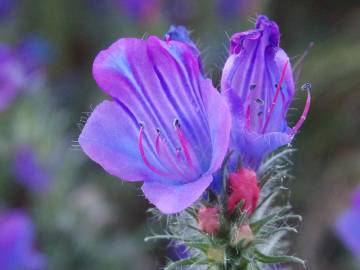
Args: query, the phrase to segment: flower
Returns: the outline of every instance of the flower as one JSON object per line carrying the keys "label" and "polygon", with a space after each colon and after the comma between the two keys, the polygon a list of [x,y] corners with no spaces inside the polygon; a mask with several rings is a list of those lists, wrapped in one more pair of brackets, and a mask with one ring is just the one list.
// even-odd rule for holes
{"label": "flower", "polygon": [[244,168],[240,168],[237,172],[229,174],[229,180],[230,194],[228,200],[228,211],[233,212],[240,201],[243,200],[244,204],[241,210],[246,211],[250,214],[252,214],[256,207],[258,202],[259,196],[259,186],[258,188],[256,173],[252,170]]}
{"label": "flower", "polygon": [[160,11],[160,0],[115,0],[118,4],[125,14],[134,19],[137,19],[143,21],[148,21],[153,19],[158,16],[158,15]]}
{"label": "flower", "polygon": [[253,232],[251,228],[248,224],[244,224],[235,229],[233,237],[231,240],[231,244],[234,246],[236,246],[241,240],[246,245],[250,243],[254,240],[254,236]]}
{"label": "flower", "polygon": [[205,78],[201,71],[198,56],[192,47],[185,42],[168,38],[164,41],[154,36],[150,36],[146,40],[134,38],[121,38],[107,49],[99,53],[93,65],[93,75],[99,86],[112,97],[114,101],[105,101],[98,105],[92,113],[79,137],[79,143],[85,153],[93,160],[99,164],[109,173],[127,181],[143,181],[142,190],[148,200],[164,213],[174,213],[183,210],[196,201],[210,184],[213,178],[212,174],[220,167],[228,148],[231,120],[230,113],[226,102],[213,86],[210,80]]}
{"label": "flower", "polygon": [[4,19],[9,17],[12,14],[16,7],[18,3],[18,0],[0,0],[0,19]]}
{"label": "flower", "polygon": [[235,34],[230,39],[230,55],[225,64],[221,81],[222,94],[227,98],[233,116],[231,138],[231,147],[239,151],[244,166],[256,170],[263,159],[270,153],[279,147],[290,143],[306,118],[310,104],[310,94],[308,88],[304,89],[308,94],[304,111],[300,119],[293,128],[287,126],[286,115],[295,93],[295,89],[291,67],[288,56],[279,46],[280,34],[277,24],[264,16],[258,16],[255,29]]}
{"label": "flower", "polygon": [[15,157],[13,164],[13,172],[18,182],[32,191],[36,192],[40,192],[47,191],[51,182],[50,177],[48,173],[39,161],[34,150],[29,146],[21,146],[16,150]]}
{"label": "flower", "polygon": [[0,44],[0,112],[6,110],[16,97],[24,88],[26,86],[27,78],[26,73],[22,64],[19,60],[15,51],[10,48],[4,44]]}
{"label": "flower", "polygon": [[44,269],[45,265],[45,260],[42,254],[34,249],[34,228],[30,218],[26,213],[20,210],[9,210],[0,214],[0,269],[9,270],[16,270],[20,269],[29,270],[37,270]]}
{"label": "flower", "polygon": [[31,87],[42,78],[45,68],[46,60],[49,55],[49,46],[43,39],[34,36],[22,40],[17,47],[12,48],[5,44],[0,44],[0,112],[6,110],[20,93],[25,89]]}
{"label": "flower", "polygon": [[200,230],[211,235],[212,235],[216,234],[219,230],[220,226],[219,212],[218,208],[214,207],[201,207],[198,212],[198,223]]}
{"label": "flower", "polygon": [[336,232],[339,237],[343,242],[356,257],[360,260],[360,188],[359,186],[352,196],[352,201],[350,207],[343,213],[339,216],[336,222],[335,226]]}
{"label": "flower", "polygon": [[250,0],[252,1],[246,0],[217,0],[216,3],[216,8],[218,12],[221,17],[222,18],[226,20],[232,19],[238,16],[242,13],[245,13],[244,10],[248,10],[250,5],[254,4],[251,2],[255,1],[256,3],[256,0]]}

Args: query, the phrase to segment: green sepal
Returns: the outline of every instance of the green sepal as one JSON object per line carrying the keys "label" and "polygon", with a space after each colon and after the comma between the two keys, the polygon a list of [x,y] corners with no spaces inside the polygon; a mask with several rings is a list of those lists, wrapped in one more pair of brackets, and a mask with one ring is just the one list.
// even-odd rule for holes
{"label": "green sepal", "polygon": [[280,256],[276,256],[266,255],[260,252],[259,250],[255,249],[254,252],[255,259],[263,263],[269,264],[286,263],[294,263],[301,264],[304,268],[305,266],[305,261],[293,256],[288,256],[284,255]]}

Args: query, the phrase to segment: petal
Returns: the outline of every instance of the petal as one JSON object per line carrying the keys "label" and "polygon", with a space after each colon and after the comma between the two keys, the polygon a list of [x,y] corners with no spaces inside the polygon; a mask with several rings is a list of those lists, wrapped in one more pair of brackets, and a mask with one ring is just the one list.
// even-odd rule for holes
{"label": "petal", "polygon": [[208,172],[215,172],[221,165],[228,150],[229,142],[230,138],[231,122],[231,114],[228,106],[225,99],[214,89],[210,80],[205,80],[207,81],[203,81],[202,89],[207,90],[207,94],[203,95],[209,123],[210,134],[212,143],[212,159],[210,167]]}
{"label": "petal", "polygon": [[[161,177],[155,174],[150,170],[146,166],[140,155],[138,145],[139,127],[137,122],[133,121],[131,114],[122,108],[116,102],[104,101],[95,108],[82,131],[79,137],[79,143],[85,153],[94,161],[101,165],[107,172],[124,180],[129,181],[145,181],[157,178],[161,181]],[[149,157],[152,163],[157,164],[156,159]],[[151,151],[146,152],[151,153]]]}
{"label": "petal", "polygon": [[148,182],[143,184],[142,189],[147,199],[153,204],[162,212],[166,214],[170,214],[174,213],[179,212],[192,205],[201,195],[204,191],[210,184],[212,180],[212,175],[205,175],[195,181],[187,184],[179,185],[169,185],[163,184],[156,182]]}
{"label": "petal", "polygon": [[267,157],[270,153],[278,148],[291,142],[293,137],[288,135],[287,133],[276,132],[272,132],[264,134],[261,134],[246,130],[247,129],[239,129],[232,134],[233,138],[233,142],[236,143],[235,148],[239,150],[244,166],[252,169],[256,171],[263,159]]}

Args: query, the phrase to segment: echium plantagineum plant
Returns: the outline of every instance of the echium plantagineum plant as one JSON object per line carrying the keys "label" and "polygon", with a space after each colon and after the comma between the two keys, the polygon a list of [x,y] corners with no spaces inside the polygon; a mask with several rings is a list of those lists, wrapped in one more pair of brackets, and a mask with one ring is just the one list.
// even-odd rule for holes
{"label": "echium plantagineum plant", "polygon": [[304,111],[299,121],[290,128],[285,117],[295,94],[295,86],[289,58],[279,46],[280,33],[277,24],[264,16],[258,16],[255,29],[235,34],[230,39],[229,57],[226,62],[222,75],[220,92],[215,89],[211,80],[206,77],[197,47],[191,40],[185,28],[172,26],[163,39],[153,36],[146,39],[122,38],[98,54],[93,65],[93,74],[97,83],[112,99],[97,106],[88,119],[79,137],[79,142],[84,152],[109,173],[125,181],[143,181],[142,190],[145,196],[156,207],[151,211],[167,218],[165,233],[151,236],[144,240],[167,239],[172,247],[186,247],[185,257],[175,261],[169,261],[165,269],[274,269],[278,267],[285,269],[293,263],[304,264],[302,260],[286,254],[288,247],[285,235],[290,232],[297,232],[293,225],[301,217],[292,213],[288,200],[280,200],[288,196],[279,196],[286,191],[283,184],[288,172],[288,156],[292,151],[288,146],[305,120],[310,106],[309,87],[303,87],[308,93]]}

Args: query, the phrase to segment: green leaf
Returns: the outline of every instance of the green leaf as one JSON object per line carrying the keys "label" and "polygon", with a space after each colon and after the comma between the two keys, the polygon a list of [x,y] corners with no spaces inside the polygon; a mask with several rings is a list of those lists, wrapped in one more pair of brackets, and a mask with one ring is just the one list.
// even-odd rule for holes
{"label": "green leaf", "polygon": [[285,207],[277,212],[268,216],[264,218],[254,222],[251,225],[250,223],[251,228],[254,233],[255,234],[260,231],[261,228],[265,225],[271,221],[277,221],[281,220],[281,216],[282,218],[288,210],[289,212],[289,208],[287,207]]}
{"label": "green leaf", "polygon": [[305,268],[305,262],[302,260],[296,257],[292,256],[285,256],[287,255],[280,256],[276,256],[266,255],[257,250],[254,251],[255,258],[259,261],[263,263],[271,264],[280,263],[295,263],[303,265]]}
{"label": "green leaf", "polygon": [[191,248],[193,248],[201,251],[202,252],[206,254],[208,251],[210,247],[211,246],[207,243],[201,242],[184,242],[185,245]]}

